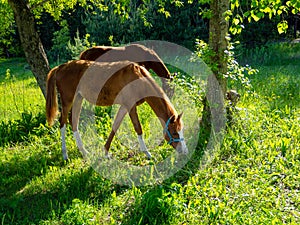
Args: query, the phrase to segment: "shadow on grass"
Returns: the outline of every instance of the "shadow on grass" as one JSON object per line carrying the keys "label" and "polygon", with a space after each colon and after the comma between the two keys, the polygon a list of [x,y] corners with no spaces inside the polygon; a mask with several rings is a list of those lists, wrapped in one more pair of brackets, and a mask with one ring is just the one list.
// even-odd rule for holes
{"label": "shadow on grass", "polygon": [[2,82],[6,80],[7,79],[6,75],[7,77],[6,73],[8,69],[10,70],[10,74],[14,76],[17,80],[25,80],[33,76],[29,66],[26,61],[25,58],[14,58],[10,59],[1,59],[0,62],[0,82]]}
{"label": "shadow on grass", "polygon": [[43,148],[28,157],[18,156],[17,154],[0,165],[1,178],[0,201],[0,217],[4,222],[4,224],[30,224],[37,223],[43,220],[53,219],[54,215],[61,215],[65,210],[69,208],[74,199],[79,199],[84,201],[93,199],[100,203],[106,199],[114,191],[119,194],[122,187],[115,186],[108,181],[98,176],[93,169],[86,165],[81,158],[76,159],[67,163],[62,160],[60,150],[55,154],[50,155],[45,153]]}
{"label": "shadow on grass", "polygon": [[13,144],[25,142],[29,139],[31,135],[44,136],[47,132],[51,131],[45,127],[46,123],[46,118],[44,113],[38,113],[37,115],[33,115],[32,112],[26,111],[28,112],[25,112],[21,113],[20,119],[14,120],[5,121],[1,121],[0,126],[0,147],[2,146],[3,147],[9,144]]}

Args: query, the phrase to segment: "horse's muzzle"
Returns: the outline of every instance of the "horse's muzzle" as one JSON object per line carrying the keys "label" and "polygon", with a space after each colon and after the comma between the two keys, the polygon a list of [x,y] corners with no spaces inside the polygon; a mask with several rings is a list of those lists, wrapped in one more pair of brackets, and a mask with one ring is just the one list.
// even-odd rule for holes
{"label": "horse's muzzle", "polygon": [[176,149],[178,153],[187,155],[188,153],[188,149],[186,145],[185,141],[181,141],[177,143]]}

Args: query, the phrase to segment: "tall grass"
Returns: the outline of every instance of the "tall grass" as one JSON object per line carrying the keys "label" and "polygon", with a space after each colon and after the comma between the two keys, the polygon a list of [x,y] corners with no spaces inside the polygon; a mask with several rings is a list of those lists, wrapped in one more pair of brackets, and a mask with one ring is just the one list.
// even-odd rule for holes
{"label": "tall grass", "polygon": [[21,142],[28,139],[30,133],[40,133],[39,126],[44,123],[44,110],[45,100],[37,84],[24,59],[18,58],[19,59],[7,60],[0,60],[1,65],[0,70],[0,115],[1,119],[0,124],[0,145],[16,142]]}
{"label": "tall grass", "polygon": [[[118,185],[102,177],[83,161],[68,130],[67,142],[71,160],[68,164],[62,160],[60,149],[60,139],[57,127],[50,129],[44,126],[42,120],[33,129],[40,131],[27,134],[28,139],[20,143],[11,139],[9,144],[1,144],[0,151],[0,184],[0,218],[2,224],[300,224],[300,218],[300,108],[299,103],[300,65],[299,61],[300,49],[299,45],[280,44],[269,46],[263,50],[259,49],[249,50],[243,60],[261,72],[251,78],[252,91],[240,89],[241,97],[233,124],[228,129],[221,148],[213,162],[205,168],[199,169],[200,152],[196,151],[189,163],[172,177],[159,185],[144,187],[128,187]],[[4,123],[17,120],[24,121],[21,116],[11,114],[12,118],[6,117]],[[22,80],[15,79],[14,85],[22,85]],[[1,88],[7,84],[6,80],[1,80]],[[143,160],[138,159],[133,163],[143,163]],[[9,99],[9,107],[14,99]],[[0,108],[4,106],[1,100]],[[41,108],[38,112],[43,113]]]}
{"label": "tall grass", "polygon": [[40,90],[37,85],[37,83],[31,72],[27,63],[21,58],[17,58],[19,59],[7,60],[0,59],[1,66],[0,69],[0,115],[3,120],[8,120],[20,118],[21,114],[26,111],[35,114],[41,111],[44,107],[45,101],[43,96]]}

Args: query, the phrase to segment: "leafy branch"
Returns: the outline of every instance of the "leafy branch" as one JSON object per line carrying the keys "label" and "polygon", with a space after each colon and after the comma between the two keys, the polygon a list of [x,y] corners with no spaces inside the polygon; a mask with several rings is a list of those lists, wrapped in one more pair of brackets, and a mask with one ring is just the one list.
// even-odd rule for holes
{"label": "leafy branch", "polygon": [[279,34],[287,32],[288,27],[288,23],[286,19],[285,19],[288,14],[291,13],[295,15],[300,12],[300,2],[297,0],[291,0],[286,2],[279,0],[262,0],[260,1],[256,0],[252,0],[245,12],[243,10],[239,0],[231,0],[231,7],[229,11],[228,9],[227,16],[227,20],[231,20],[231,26],[229,30],[233,35],[240,33],[244,27],[244,21],[253,22],[251,21],[257,22],[262,19],[266,17],[270,19],[277,16],[281,17],[281,21],[277,25],[277,29]]}

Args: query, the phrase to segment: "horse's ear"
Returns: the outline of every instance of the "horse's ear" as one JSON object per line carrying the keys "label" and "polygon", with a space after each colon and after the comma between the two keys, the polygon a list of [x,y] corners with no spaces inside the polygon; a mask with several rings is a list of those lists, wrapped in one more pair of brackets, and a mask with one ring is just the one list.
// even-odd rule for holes
{"label": "horse's ear", "polygon": [[139,73],[140,69],[140,66],[139,65],[135,63],[131,63],[129,66],[129,68],[133,70],[135,73]]}
{"label": "horse's ear", "polygon": [[136,70],[140,69],[139,68],[139,66],[135,63],[131,63],[131,66]]}
{"label": "horse's ear", "polygon": [[183,112],[181,112],[178,116],[178,120],[180,120],[182,118],[183,114]]}
{"label": "horse's ear", "polygon": [[173,123],[174,123],[176,119],[175,115],[172,115],[170,119],[170,122]]}
{"label": "horse's ear", "polygon": [[175,115],[172,115],[170,119],[170,122],[173,123],[177,120],[180,120],[182,118],[183,114],[183,113],[184,112],[180,113],[176,118]]}

